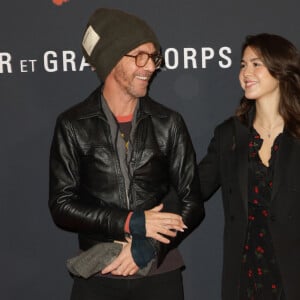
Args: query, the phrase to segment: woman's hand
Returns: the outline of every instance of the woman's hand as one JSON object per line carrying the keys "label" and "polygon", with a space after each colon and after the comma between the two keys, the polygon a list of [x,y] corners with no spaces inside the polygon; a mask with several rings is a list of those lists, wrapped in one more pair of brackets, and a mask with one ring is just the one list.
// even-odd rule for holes
{"label": "woman's hand", "polygon": [[155,239],[160,242],[167,244],[171,241],[167,238],[162,235],[170,237],[176,237],[178,231],[182,232],[188,227],[183,223],[182,216],[173,213],[163,212],[160,211],[163,209],[163,204],[160,204],[152,209],[145,211],[145,219],[146,237],[149,237]]}

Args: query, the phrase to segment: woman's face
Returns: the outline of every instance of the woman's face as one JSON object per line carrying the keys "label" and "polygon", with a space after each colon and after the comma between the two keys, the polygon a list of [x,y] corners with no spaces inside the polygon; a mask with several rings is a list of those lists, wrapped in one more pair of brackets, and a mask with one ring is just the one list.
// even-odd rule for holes
{"label": "woman's face", "polygon": [[257,100],[266,99],[275,97],[279,99],[280,98],[279,81],[272,76],[269,72],[262,59],[250,46],[245,48],[241,62],[241,67],[239,75],[240,84],[245,93],[245,97],[248,99]]}

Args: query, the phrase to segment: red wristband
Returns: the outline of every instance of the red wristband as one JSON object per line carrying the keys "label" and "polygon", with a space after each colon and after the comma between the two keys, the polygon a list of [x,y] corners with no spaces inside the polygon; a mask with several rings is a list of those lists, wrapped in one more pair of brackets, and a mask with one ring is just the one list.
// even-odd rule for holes
{"label": "red wristband", "polygon": [[129,233],[130,235],[130,228],[129,226],[131,217],[133,213],[132,211],[130,212],[129,213],[126,219],[124,226],[124,231],[125,233]]}

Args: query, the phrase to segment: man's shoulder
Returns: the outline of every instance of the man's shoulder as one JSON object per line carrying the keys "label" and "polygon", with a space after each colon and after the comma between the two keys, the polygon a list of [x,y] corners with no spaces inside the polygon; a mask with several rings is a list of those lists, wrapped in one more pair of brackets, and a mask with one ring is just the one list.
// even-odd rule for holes
{"label": "man's shoulder", "polygon": [[181,117],[180,113],[179,113],[173,109],[170,108],[161,103],[158,102],[152,99],[151,97],[147,96],[143,98],[142,97],[141,102],[142,110],[146,113],[151,115],[154,117],[163,118],[167,117],[169,118],[171,117],[176,118]]}
{"label": "man's shoulder", "polygon": [[100,92],[99,88],[98,88],[92,92],[89,96],[82,101],[70,107],[64,111],[59,115],[58,119],[72,121],[80,119],[87,117],[95,116],[99,114]]}

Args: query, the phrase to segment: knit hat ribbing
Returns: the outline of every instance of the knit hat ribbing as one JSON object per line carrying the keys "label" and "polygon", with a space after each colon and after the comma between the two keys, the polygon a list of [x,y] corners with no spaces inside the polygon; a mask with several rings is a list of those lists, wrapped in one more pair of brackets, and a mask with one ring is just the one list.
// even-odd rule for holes
{"label": "knit hat ribbing", "polygon": [[84,35],[82,43],[82,49],[86,60],[91,66],[95,67],[98,77],[103,81],[123,56],[140,45],[146,43],[150,42],[154,44],[155,48],[159,51],[160,47],[158,40],[155,34],[146,22],[135,16],[116,9],[99,8],[93,13],[88,22]]}

